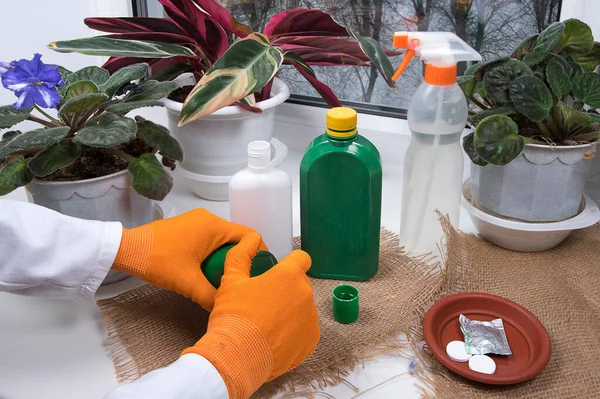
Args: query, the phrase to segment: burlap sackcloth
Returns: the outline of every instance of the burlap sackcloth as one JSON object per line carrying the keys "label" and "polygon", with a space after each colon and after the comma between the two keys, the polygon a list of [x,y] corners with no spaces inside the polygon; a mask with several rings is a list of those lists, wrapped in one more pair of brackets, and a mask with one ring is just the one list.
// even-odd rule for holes
{"label": "burlap sackcloth", "polygon": [[[422,361],[417,368],[424,385],[423,391],[426,397],[453,398],[600,398],[600,225],[574,232],[557,248],[541,253],[519,253],[499,248],[478,237],[457,232],[445,223],[449,248],[446,271],[443,276],[443,283],[438,298],[460,292],[479,291],[506,297],[520,304],[536,315],[546,328],[551,338],[552,354],[550,362],[540,375],[525,383],[502,387],[492,387],[469,381],[451,372],[430,356],[426,348],[415,347]],[[419,341],[420,329],[412,337]]]}
{"label": "burlap sackcloth", "polygon": [[[417,325],[425,310],[424,306],[439,290],[439,264],[432,264],[424,258],[414,258],[407,256],[399,246],[397,236],[382,230],[379,271],[369,282],[352,282],[360,291],[360,314],[358,322],[350,325],[343,325],[334,321],[331,310],[331,291],[341,281],[313,279],[314,296],[319,315],[321,338],[316,352],[296,369],[265,385],[254,395],[258,398],[269,397],[286,388],[297,392],[344,381],[344,377],[360,362],[377,354],[402,350],[403,345],[396,340],[397,334]],[[152,286],[147,285],[112,298],[97,302],[103,313],[108,332],[108,347],[115,366],[118,380],[122,382],[134,380],[152,370],[166,366],[178,358],[183,349],[194,344],[206,331],[208,315],[200,306],[181,296]],[[300,247],[297,238],[294,247]]]}

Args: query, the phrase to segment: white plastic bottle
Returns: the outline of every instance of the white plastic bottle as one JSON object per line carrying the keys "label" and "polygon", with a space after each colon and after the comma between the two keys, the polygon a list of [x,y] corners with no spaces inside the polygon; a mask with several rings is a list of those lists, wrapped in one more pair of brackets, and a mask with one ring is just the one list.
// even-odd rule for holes
{"label": "white plastic bottle", "polygon": [[[480,55],[454,34],[437,32],[397,32],[394,38],[394,44],[408,49],[405,59],[417,54],[426,63],[424,81],[414,94],[408,109],[408,122],[412,137],[404,162],[400,239],[400,245],[406,246],[414,255],[429,253],[441,255],[444,234],[436,211],[449,216],[451,224],[458,226],[461,198],[461,192],[464,164],[463,152],[460,139],[468,118],[468,107],[466,99],[461,89],[456,82],[457,61],[481,60]],[[400,75],[408,62],[403,62],[395,77]]]}
{"label": "white plastic bottle", "polygon": [[292,191],[291,180],[287,173],[271,166],[271,148],[270,143],[263,141],[254,141],[248,144],[248,167],[234,175],[229,182],[229,190],[230,212],[231,221],[240,224],[253,228],[260,233],[270,252],[279,260],[288,255],[293,249],[292,200]]}

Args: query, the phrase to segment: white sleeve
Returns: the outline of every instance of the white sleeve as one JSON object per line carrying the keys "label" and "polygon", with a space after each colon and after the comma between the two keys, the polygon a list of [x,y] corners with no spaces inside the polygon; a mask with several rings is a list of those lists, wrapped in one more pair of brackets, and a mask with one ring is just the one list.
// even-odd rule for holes
{"label": "white sleeve", "polygon": [[118,251],[122,234],[122,225],[117,222],[108,222],[92,221],[69,217],[40,206],[21,201],[0,200],[0,290],[19,294],[62,298],[83,301],[92,301],[96,291],[110,269]]}
{"label": "white sleeve", "polygon": [[123,384],[108,394],[104,399],[228,399],[228,392],[225,384],[219,373],[207,359],[197,354],[187,354],[182,356],[170,366],[152,371],[132,383]]}

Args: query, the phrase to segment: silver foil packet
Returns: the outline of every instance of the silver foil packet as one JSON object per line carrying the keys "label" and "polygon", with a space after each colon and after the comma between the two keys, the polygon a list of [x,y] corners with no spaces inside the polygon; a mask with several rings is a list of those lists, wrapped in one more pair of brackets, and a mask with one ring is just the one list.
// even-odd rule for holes
{"label": "silver foil packet", "polygon": [[475,355],[481,355],[491,353],[501,355],[511,355],[512,353],[506,335],[502,319],[497,319],[490,321],[483,321],[471,320],[462,314],[459,317],[459,321],[465,340],[465,344],[467,353]]}

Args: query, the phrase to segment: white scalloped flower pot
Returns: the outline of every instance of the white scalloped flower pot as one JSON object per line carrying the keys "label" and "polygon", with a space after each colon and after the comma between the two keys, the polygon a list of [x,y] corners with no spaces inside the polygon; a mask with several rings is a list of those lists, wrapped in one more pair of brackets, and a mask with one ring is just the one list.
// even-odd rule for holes
{"label": "white scalloped flower pot", "polygon": [[[30,201],[66,215],[90,220],[111,221],[120,221],[124,227],[130,228],[151,222],[153,218],[154,201],[140,195],[132,188],[132,178],[127,169],[119,172],[105,176],[86,180],[50,182],[37,180],[33,181],[26,186]],[[107,284],[122,280],[129,275],[120,272],[110,271],[103,284]]]}
{"label": "white scalloped flower pot", "polygon": [[580,205],[587,176],[591,161],[595,154],[595,143],[575,146],[554,146],[527,144],[522,154],[508,165],[502,167],[491,165],[483,167],[472,164],[471,171],[471,193],[478,206],[502,216],[533,222],[552,222],[564,220],[576,215]]}

